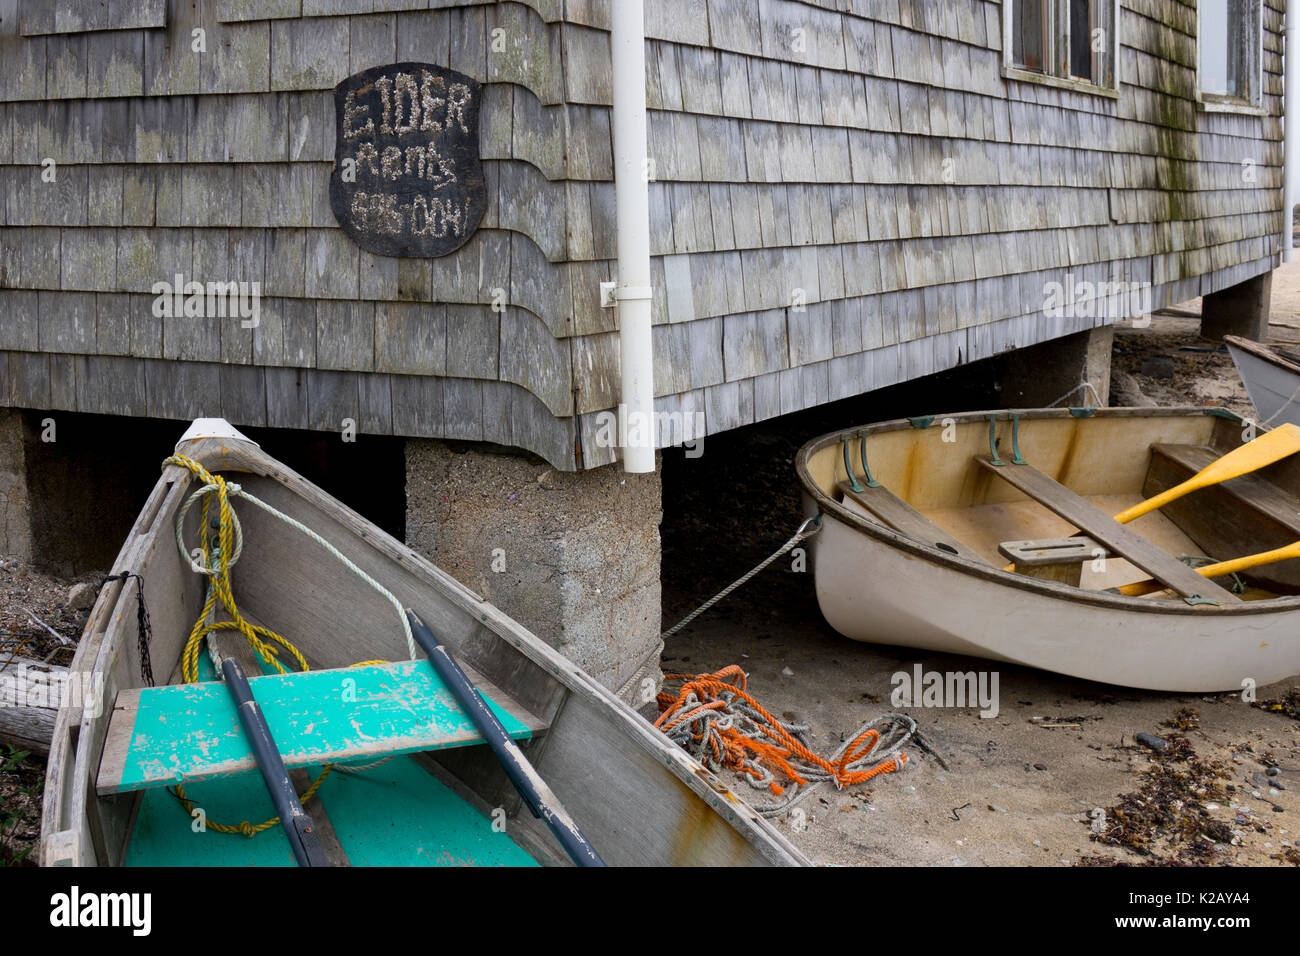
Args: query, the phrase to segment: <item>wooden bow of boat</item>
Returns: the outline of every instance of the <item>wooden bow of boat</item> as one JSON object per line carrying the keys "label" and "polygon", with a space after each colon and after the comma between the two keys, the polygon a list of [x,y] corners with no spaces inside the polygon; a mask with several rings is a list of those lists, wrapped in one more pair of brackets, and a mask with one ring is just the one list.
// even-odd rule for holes
{"label": "wooden bow of boat", "polygon": [[[419,710],[437,690],[401,677],[412,665],[401,619],[390,601],[314,541],[236,495],[231,499],[242,529],[244,551],[229,573],[243,617],[289,637],[313,668],[308,674],[251,678],[254,695],[273,695],[263,709],[291,773],[303,783],[301,767],[360,756],[349,720],[328,721],[320,701],[344,686],[372,702],[400,697],[407,716],[377,710],[361,736],[383,741],[363,756],[392,758],[372,772],[331,775],[308,808],[330,838],[324,841],[334,863],[424,864],[477,862],[568,862],[544,824],[527,812],[501,765],[473,733],[450,741]],[[311,529],[426,623],[510,724],[529,760],[601,856],[610,864],[807,864],[795,848],[708,772],[598,683],[497,608],[225,426],[193,432],[176,450]],[[237,745],[211,749],[223,737],[213,726],[232,727],[230,705],[181,683],[181,652],[204,602],[204,582],[178,550],[174,523],[198,483],[187,467],[167,465],[115,561],[113,572],[139,574],[104,585],[70,671],[103,687],[100,700],[59,710],[51,747],[42,824],[41,860],[44,865],[292,863],[282,834],[194,833],[189,807],[231,822],[262,819],[251,758]],[[158,689],[144,687],[136,589],[141,588],[153,625],[148,654]],[[232,630],[216,638],[222,654],[238,659],[251,676],[261,672],[258,660]],[[184,807],[165,788],[139,789],[168,776],[192,786]],[[199,507],[186,515],[184,541],[198,541]],[[284,690],[311,677],[317,689]],[[346,670],[366,660],[392,663]],[[156,708],[148,722],[141,717],[145,705]],[[174,753],[181,745],[209,753]]]}
{"label": "wooden bow of boat", "polygon": [[[1245,680],[1262,684],[1300,671],[1300,560],[1255,567],[1239,580],[1209,580],[1192,566],[1287,546],[1300,538],[1300,455],[1265,455],[1236,477],[1185,494],[1125,525],[1114,519],[1135,513],[1138,503],[1176,487],[1252,437],[1243,422],[1221,409],[1064,409],[970,413],[888,422],[824,436],[806,444],[795,460],[809,514],[819,511],[829,519],[811,544],[818,598],[824,614],[835,629],[855,639],[982,656],[1128,686],[1190,691],[1238,689]],[[1118,593],[1118,587],[1157,578],[1159,595],[1140,597]]]}

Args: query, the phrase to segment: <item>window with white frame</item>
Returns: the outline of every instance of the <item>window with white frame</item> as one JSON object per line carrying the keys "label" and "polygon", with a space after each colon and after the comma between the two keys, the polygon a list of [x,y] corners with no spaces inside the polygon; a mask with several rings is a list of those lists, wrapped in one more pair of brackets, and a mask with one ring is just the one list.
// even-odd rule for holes
{"label": "window with white frame", "polygon": [[1257,106],[1261,100],[1261,71],[1262,18],[1261,0],[1198,0],[1198,43],[1199,59],[1198,80],[1200,97],[1204,102],[1231,105]]}
{"label": "window with white frame", "polygon": [[1003,0],[1006,66],[1012,71],[1089,84],[1106,89],[1116,89],[1115,63],[1118,47],[1116,29],[1118,0]]}

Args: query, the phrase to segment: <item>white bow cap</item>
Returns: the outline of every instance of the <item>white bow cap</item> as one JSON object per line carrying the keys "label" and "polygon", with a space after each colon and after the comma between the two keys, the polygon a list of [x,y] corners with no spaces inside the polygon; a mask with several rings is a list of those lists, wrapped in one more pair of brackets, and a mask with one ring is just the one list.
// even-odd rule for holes
{"label": "white bow cap", "polygon": [[178,449],[187,442],[207,438],[230,439],[246,442],[254,446],[258,445],[240,432],[226,420],[221,418],[200,418],[194,420],[178,442],[176,448]]}

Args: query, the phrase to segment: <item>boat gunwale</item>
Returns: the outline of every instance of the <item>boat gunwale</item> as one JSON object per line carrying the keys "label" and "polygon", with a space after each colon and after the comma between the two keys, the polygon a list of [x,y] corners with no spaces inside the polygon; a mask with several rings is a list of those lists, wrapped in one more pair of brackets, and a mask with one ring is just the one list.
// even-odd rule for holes
{"label": "boat gunwale", "polygon": [[1252,356],[1294,375],[1300,376],[1300,365],[1290,359],[1268,344],[1232,335],[1226,335],[1223,340],[1228,344],[1230,352],[1234,347]]}
{"label": "boat gunwale", "polygon": [[[67,820],[67,828],[58,829],[65,802],[72,799],[71,790],[81,786],[81,805],[84,811],[97,799],[91,778],[97,770],[99,753],[95,755],[95,767],[89,767],[91,756],[87,742],[93,737],[96,721],[107,720],[108,701],[101,701],[100,713],[87,715],[84,706],[60,708],[54,726],[43,791],[40,840],[38,846],[39,865],[48,865],[45,857],[53,838],[71,833],[87,836],[88,821]],[[104,674],[102,656],[105,645],[126,614],[135,617],[134,603],[123,606],[130,581],[124,579],[102,585],[85,625],[69,668],[70,673],[93,675]],[[109,577],[130,573],[136,570],[140,551],[157,533],[161,516],[169,511],[167,504],[170,497],[182,495],[187,486],[169,481],[165,470],[150,492],[111,568]]]}
{"label": "boat gunwale", "polygon": [[[1085,590],[1061,583],[1028,576],[946,552],[855,513],[825,493],[810,474],[808,463],[813,454],[841,442],[842,436],[872,435],[908,429],[924,432],[909,417],[828,432],[805,443],[795,455],[795,471],[806,493],[815,501],[821,513],[884,544],[950,570],[984,579],[993,583],[1041,595],[1109,609],[1168,615],[1253,615],[1285,612],[1300,609],[1300,595],[1286,595],[1259,601],[1243,601],[1231,604],[1189,604],[1184,600],[1155,601],[1144,597],[1132,597],[1105,591]],[[1091,408],[1089,418],[1106,418],[1219,416],[1242,422],[1241,418],[1225,408],[1207,406]],[[984,423],[989,415],[1019,414],[1021,421],[1061,419],[1076,417],[1069,408],[983,410],[932,416],[936,420],[950,419],[957,423]]]}
{"label": "boat gunwale", "polygon": [[[309,505],[337,515],[351,515],[366,526],[366,533],[356,537],[385,558],[415,574],[441,599],[449,601],[542,670],[568,692],[585,695],[612,710],[626,739],[657,761],[762,858],[775,865],[810,866],[812,862],[778,830],[738,796],[723,781],[644,720],[621,699],[518,622],[410,548],[243,437],[239,439],[200,437],[177,445],[175,454],[185,454],[214,473],[241,472],[260,476],[277,483]],[[77,740],[72,740],[66,724],[56,722],[55,732],[72,748],[71,776],[47,770],[40,845],[40,864],[46,866],[45,853],[53,838],[74,832],[86,836],[87,822],[95,801],[94,778],[103,748],[102,740],[93,754],[88,753],[96,721],[107,723],[112,707],[106,705],[97,716],[67,713],[64,719],[78,728]],[[165,507],[174,494],[182,501],[198,480],[178,464],[164,468],[141,513],[170,480],[173,486],[165,491],[146,528],[133,527],[114,563],[114,571],[131,564],[143,543],[161,534],[170,540],[176,505]],[[88,620],[82,639],[95,639],[78,647],[78,659],[86,652],[82,665],[93,660],[89,674],[108,674],[122,639],[119,622],[124,613],[121,587],[109,601],[102,596]],[[62,806],[80,784],[82,801],[68,805],[70,817],[64,830],[48,830],[46,824],[57,825]],[[172,468],[186,479],[176,482]],[[103,625],[92,633],[91,625]]]}

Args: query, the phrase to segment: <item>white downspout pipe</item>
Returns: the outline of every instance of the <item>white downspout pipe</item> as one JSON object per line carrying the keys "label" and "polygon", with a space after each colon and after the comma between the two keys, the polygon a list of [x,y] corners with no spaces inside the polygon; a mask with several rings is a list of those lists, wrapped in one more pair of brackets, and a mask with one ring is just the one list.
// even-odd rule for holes
{"label": "white downspout pipe", "polygon": [[649,232],[647,115],[645,95],[644,12],[643,0],[618,0],[610,5],[613,11],[611,45],[613,73],[613,140],[617,227],[617,275],[616,294],[620,337],[621,383],[619,434],[625,473],[647,473],[655,470],[654,393]]}
{"label": "white downspout pipe", "polygon": [[1300,2],[1290,0],[1285,17],[1284,76],[1284,233],[1282,246],[1284,262],[1290,262],[1292,257],[1294,222],[1294,210],[1296,197],[1297,151],[1300,147],[1296,137],[1300,134],[1300,8]]}

